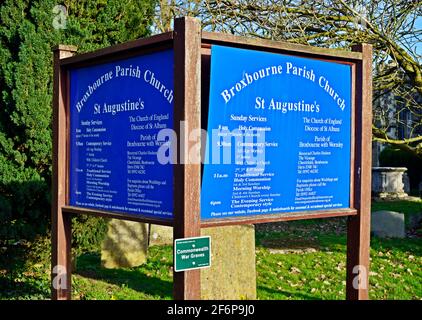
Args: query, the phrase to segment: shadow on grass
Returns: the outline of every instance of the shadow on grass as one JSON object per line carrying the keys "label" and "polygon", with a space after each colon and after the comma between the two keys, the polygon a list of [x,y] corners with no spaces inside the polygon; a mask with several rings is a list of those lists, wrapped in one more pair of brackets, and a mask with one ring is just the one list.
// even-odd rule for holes
{"label": "shadow on grass", "polygon": [[[258,285],[257,287],[257,291],[265,292],[268,296],[278,296],[282,295],[291,298],[289,299],[300,300],[322,300],[321,298],[311,295],[303,293],[296,291],[276,290],[272,288],[267,287]],[[286,298],[282,300],[287,300],[287,298]]]}
{"label": "shadow on grass", "polygon": [[33,272],[28,272],[26,264],[27,262],[27,254],[26,247],[17,244],[13,244],[6,247],[0,255],[0,300],[31,299],[44,299],[49,298],[49,286],[48,281],[45,285],[44,279],[40,278],[39,275]]}
{"label": "shadow on grass", "polygon": [[264,247],[270,249],[288,249],[297,250],[311,248],[317,250],[319,249],[319,245],[318,241],[313,240],[301,239],[278,238],[266,239],[264,238],[259,241],[259,244]]}
{"label": "shadow on grass", "polygon": [[382,201],[373,201],[371,207],[371,212],[386,210],[391,211],[400,212],[405,214],[405,218],[408,218],[408,215],[417,214],[422,212],[422,199],[415,198],[411,200],[400,200],[386,201],[388,200]]}
{"label": "shadow on grass", "polygon": [[380,250],[384,251],[386,250],[406,252],[411,253],[418,256],[422,256],[422,238],[415,238],[393,239],[384,239],[376,237],[371,237],[371,249],[376,250]]}
{"label": "shadow on grass", "polygon": [[[172,297],[173,283],[153,276],[148,276],[148,266],[129,269],[107,269],[102,267],[100,257],[98,254],[85,254],[77,258],[77,269],[75,273],[87,278],[103,281],[107,283],[116,285],[120,287],[126,287],[146,295],[157,296],[163,299],[171,299]],[[151,274],[155,269],[151,267]]]}
{"label": "shadow on grass", "polygon": [[[318,250],[324,247],[324,251],[346,252],[347,239],[347,235],[324,234],[326,233],[314,234],[302,234],[299,238],[291,234],[272,232],[271,233],[261,234],[257,236],[255,245],[270,249],[296,249],[313,248]],[[399,251],[405,253],[410,253],[418,256],[422,256],[422,238],[405,238],[401,239],[395,238],[382,238],[371,236],[371,241],[370,245],[372,250],[379,251],[391,250],[392,251]]]}
{"label": "shadow on grass", "polygon": [[49,298],[48,292],[39,288],[39,287],[33,284],[26,282],[20,282],[12,281],[7,277],[0,276],[0,300],[10,300],[45,299]]}

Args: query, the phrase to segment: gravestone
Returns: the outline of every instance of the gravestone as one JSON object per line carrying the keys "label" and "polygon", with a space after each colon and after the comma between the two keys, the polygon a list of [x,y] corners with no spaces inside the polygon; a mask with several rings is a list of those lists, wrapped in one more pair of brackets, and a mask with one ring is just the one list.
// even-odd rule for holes
{"label": "gravestone", "polygon": [[404,214],[392,211],[379,211],[371,213],[371,233],[378,237],[403,238],[405,237],[405,223]]}
{"label": "gravestone", "polygon": [[[255,254],[255,229],[253,225],[242,225],[238,226],[232,226],[208,228],[201,229],[201,235],[211,235],[211,268],[201,269],[201,298],[209,300],[225,300],[256,299],[256,277]],[[173,245],[173,227],[150,225],[143,223],[112,219],[109,224],[107,236],[103,243],[102,252],[102,265],[106,268],[121,268],[138,266],[146,262],[147,258],[148,246],[157,245]]]}
{"label": "gravestone", "polygon": [[201,229],[201,235],[207,235],[211,237],[211,268],[201,269],[201,299],[214,300],[229,300],[256,299],[256,271],[255,248],[255,227],[252,225],[243,225],[239,226],[231,226],[207,228]]}
{"label": "gravestone", "polygon": [[102,255],[101,253],[102,265],[106,268],[121,268],[138,266],[146,262],[148,247],[155,245],[173,245],[173,228],[165,226],[112,219],[109,223],[107,235],[102,244]]}
{"label": "gravestone", "polygon": [[148,225],[144,223],[135,222],[124,220],[113,219],[109,222],[107,235],[102,244],[101,257],[102,266],[106,268],[128,268],[141,265],[146,262],[148,245]]}
{"label": "gravestone", "polygon": [[149,246],[158,245],[173,245],[173,229],[172,227],[159,225],[150,224],[149,227]]}

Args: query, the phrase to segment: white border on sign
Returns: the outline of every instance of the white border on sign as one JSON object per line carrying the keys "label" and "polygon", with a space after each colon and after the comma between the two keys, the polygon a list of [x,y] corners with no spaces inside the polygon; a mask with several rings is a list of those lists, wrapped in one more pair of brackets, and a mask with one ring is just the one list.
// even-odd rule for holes
{"label": "white border on sign", "polygon": [[[194,237],[184,238],[174,239],[173,260],[174,258],[173,264],[175,273],[176,272],[181,272],[199,269],[202,269],[211,267],[211,260],[212,262],[211,255],[211,247],[212,249],[211,241],[211,237],[209,236],[201,236],[199,237]],[[197,239],[202,239],[204,238],[208,238],[209,240],[209,265],[207,266],[197,267],[181,270],[177,269],[176,266],[176,258],[175,260],[176,254],[176,243],[184,240]]]}

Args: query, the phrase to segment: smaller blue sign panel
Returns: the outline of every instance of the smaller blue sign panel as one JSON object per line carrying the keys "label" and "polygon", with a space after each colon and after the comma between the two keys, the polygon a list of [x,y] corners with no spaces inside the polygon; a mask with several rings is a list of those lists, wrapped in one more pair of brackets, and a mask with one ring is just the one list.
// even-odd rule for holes
{"label": "smaller blue sign panel", "polygon": [[212,45],[208,133],[201,197],[201,217],[205,219],[222,218],[290,212],[349,208],[350,194],[351,122],[351,65],[294,56]]}
{"label": "smaller blue sign panel", "polygon": [[173,210],[173,170],[171,164],[161,163],[157,156],[158,149],[166,142],[158,140],[157,136],[160,130],[173,128],[173,50],[167,50],[108,63],[70,70],[70,205],[87,208],[165,218],[171,218]]}

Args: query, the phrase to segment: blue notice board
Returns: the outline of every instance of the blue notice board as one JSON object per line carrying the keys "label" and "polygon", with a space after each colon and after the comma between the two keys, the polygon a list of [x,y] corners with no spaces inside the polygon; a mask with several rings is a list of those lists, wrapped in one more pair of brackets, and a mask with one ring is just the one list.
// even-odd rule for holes
{"label": "blue notice board", "polygon": [[220,46],[211,46],[211,71],[207,145],[202,183],[201,202],[201,218],[206,219],[290,212],[348,208],[350,204],[351,111],[351,65],[294,56]]}
{"label": "blue notice board", "polygon": [[70,205],[87,208],[165,218],[171,218],[173,210],[173,172],[172,165],[158,162],[157,151],[164,142],[156,138],[161,129],[173,129],[173,50],[166,50],[107,63],[70,70]]}

